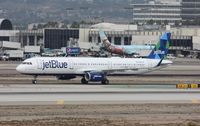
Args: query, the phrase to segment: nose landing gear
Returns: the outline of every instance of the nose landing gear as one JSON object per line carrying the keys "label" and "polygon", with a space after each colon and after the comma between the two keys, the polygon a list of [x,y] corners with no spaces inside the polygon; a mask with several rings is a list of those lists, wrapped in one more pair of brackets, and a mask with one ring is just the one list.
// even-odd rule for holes
{"label": "nose landing gear", "polygon": [[106,78],[100,82],[103,83],[101,84],[108,85],[109,84],[109,80]]}
{"label": "nose landing gear", "polygon": [[37,84],[37,75],[34,75],[34,79],[32,80],[32,84]]}
{"label": "nose landing gear", "polygon": [[[108,85],[109,84],[109,80],[106,78],[102,80],[101,83],[101,84]],[[81,80],[81,83],[84,84],[88,84],[88,80],[84,79],[86,78],[84,76]]]}
{"label": "nose landing gear", "polygon": [[88,82],[85,78],[84,76],[81,80],[81,83],[84,84],[88,84]]}

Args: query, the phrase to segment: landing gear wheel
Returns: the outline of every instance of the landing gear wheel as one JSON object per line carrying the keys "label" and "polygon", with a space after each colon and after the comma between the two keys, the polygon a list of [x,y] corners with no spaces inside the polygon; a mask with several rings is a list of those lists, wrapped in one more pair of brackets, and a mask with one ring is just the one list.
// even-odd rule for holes
{"label": "landing gear wheel", "polygon": [[33,85],[34,84],[37,84],[37,80],[32,80]]}
{"label": "landing gear wheel", "polygon": [[34,79],[32,80],[32,84],[37,84],[37,75],[34,75]]}
{"label": "landing gear wheel", "polygon": [[107,79],[105,79],[100,82],[103,84],[108,85],[109,84],[109,80]]}
{"label": "landing gear wheel", "polygon": [[82,84],[88,84],[88,81],[84,78],[82,78],[81,81]]}

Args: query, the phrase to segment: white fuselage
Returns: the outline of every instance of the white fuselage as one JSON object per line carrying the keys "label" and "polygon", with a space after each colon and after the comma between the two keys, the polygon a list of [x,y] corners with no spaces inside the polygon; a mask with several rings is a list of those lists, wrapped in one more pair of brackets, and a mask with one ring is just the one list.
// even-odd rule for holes
{"label": "white fuselage", "polygon": [[[82,75],[88,72],[94,71],[95,72],[104,72],[108,74],[108,75],[114,73],[118,72],[121,73],[122,71],[131,70],[132,70],[134,75],[138,73],[152,71],[152,69],[156,68],[160,61],[159,59],[152,59],[132,58],[96,58],[76,57],[34,57],[36,58],[31,58],[26,60],[16,68],[16,70],[23,74],[38,75],[50,75],[65,74]],[[169,61],[165,61],[166,63],[164,64],[170,64],[173,62]]]}

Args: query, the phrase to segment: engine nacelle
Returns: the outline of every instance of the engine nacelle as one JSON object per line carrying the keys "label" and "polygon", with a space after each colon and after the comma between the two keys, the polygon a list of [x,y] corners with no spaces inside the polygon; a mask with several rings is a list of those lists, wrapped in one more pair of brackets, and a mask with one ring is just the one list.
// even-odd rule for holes
{"label": "engine nacelle", "polygon": [[57,78],[59,80],[69,80],[77,77],[74,75],[58,75]]}
{"label": "engine nacelle", "polygon": [[105,74],[102,72],[87,72],[85,75],[85,79],[88,81],[101,81],[105,79]]}

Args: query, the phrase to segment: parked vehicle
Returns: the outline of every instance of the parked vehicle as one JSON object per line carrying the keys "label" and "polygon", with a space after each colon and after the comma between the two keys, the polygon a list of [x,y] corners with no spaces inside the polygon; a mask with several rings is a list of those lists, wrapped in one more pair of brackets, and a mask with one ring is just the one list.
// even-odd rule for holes
{"label": "parked vehicle", "polygon": [[[24,56],[24,52],[21,50],[5,50],[4,55],[3,59],[4,57],[6,60],[23,60]],[[8,58],[9,59],[7,59],[7,58]]]}
{"label": "parked vehicle", "polygon": [[184,55],[180,54],[178,54],[177,57],[182,58],[184,58]]}
{"label": "parked vehicle", "polygon": [[81,51],[82,50],[78,47],[62,47],[61,49],[65,55],[66,54],[68,56],[75,56],[80,55]]}
{"label": "parked vehicle", "polygon": [[1,56],[1,58],[0,56],[1,60],[6,61],[10,58],[5,54]]}
{"label": "parked vehicle", "polygon": [[176,59],[176,57],[172,54],[167,54],[167,58],[170,59]]}

